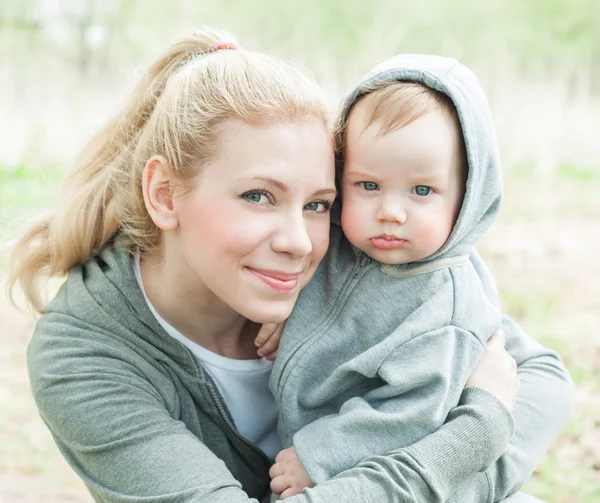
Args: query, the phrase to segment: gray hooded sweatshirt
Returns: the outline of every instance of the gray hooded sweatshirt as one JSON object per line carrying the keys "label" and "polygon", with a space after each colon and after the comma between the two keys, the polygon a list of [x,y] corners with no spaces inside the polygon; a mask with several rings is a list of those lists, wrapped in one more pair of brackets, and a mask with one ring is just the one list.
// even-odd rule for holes
{"label": "gray hooded sweatshirt", "polygon": [[[530,341],[510,319],[502,319],[497,291],[486,266],[474,250],[475,243],[487,231],[498,212],[501,199],[501,172],[496,137],[488,104],[474,74],[455,60],[436,56],[400,55],[375,68],[349,94],[342,104],[342,118],[347,117],[353,104],[370,89],[398,81],[414,81],[448,95],[456,106],[466,146],[468,174],[464,199],[457,222],[446,244],[433,255],[414,263],[384,266],[350,244],[333,218],[329,252],[310,284],[302,291],[296,309],[288,319],[271,378],[271,387],[281,408],[278,427],[284,448],[293,444],[301,461],[313,481],[319,484],[354,466],[369,456],[384,454],[392,446],[408,446],[441,427],[451,409],[458,404],[466,381],[482,354],[487,339],[502,326],[506,332],[512,354],[520,364],[542,349]],[[456,501],[493,501],[515,491],[527,480],[540,457],[540,448],[527,447],[526,432],[548,427],[555,435],[557,430],[530,414],[521,398],[514,415],[521,430],[501,461],[472,482],[465,494],[456,493]],[[564,400],[553,404],[562,424],[573,408],[570,397]]]}
{"label": "gray hooded sweatshirt", "polygon": [[[64,285],[38,322],[28,349],[28,367],[33,394],[41,415],[63,456],[86,484],[97,503],[256,503],[270,499],[268,470],[273,461],[239,433],[214,382],[186,346],[167,334],[149,309],[134,275],[132,256],[108,244],[99,255],[71,269]],[[458,488],[471,488],[474,475],[489,466],[506,447],[513,431],[513,419],[493,396],[473,388],[464,391],[458,404],[438,431],[406,448],[396,449],[394,444],[388,445],[384,456],[372,456],[332,480],[285,500],[289,503],[443,502]],[[552,402],[543,389],[551,386],[555,395],[570,397],[569,378],[557,359],[550,353],[530,353],[537,364],[537,376],[524,384],[532,398],[532,407],[539,410],[543,419],[551,422],[553,432],[561,421],[546,413]],[[548,438],[531,430],[535,452],[546,447]]]}

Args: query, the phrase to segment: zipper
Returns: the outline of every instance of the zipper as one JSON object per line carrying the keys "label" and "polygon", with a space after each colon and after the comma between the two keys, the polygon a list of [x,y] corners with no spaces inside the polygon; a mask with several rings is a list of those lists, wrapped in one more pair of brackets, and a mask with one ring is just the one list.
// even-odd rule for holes
{"label": "zipper", "polygon": [[360,277],[363,273],[363,272],[367,265],[369,265],[373,260],[372,258],[367,255],[363,253],[360,254],[358,268],[354,274],[354,278],[356,278]]}
{"label": "zipper", "polygon": [[[295,359],[302,347],[307,347],[314,338],[327,331],[338,317],[339,313],[346,304],[356,286],[366,271],[374,260],[366,254],[361,252],[357,259],[355,266],[344,286],[341,289],[338,301],[322,323],[318,326],[293,349],[289,358],[284,363],[278,377],[278,388],[277,392],[282,404],[287,383],[294,369],[300,367],[298,364],[303,355]],[[280,418],[284,418],[284,406],[279,411]],[[292,359],[295,366],[288,371]]]}
{"label": "zipper", "polygon": [[210,395],[221,417],[230,430],[234,435],[263,459],[267,468],[271,466],[271,461],[263,451],[239,433],[228,410],[225,405],[222,397],[209,373],[206,370],[187,347],[179,341],[175,340],[186,352],[189,358],[192,358],[195,367],[199,369],[202,376],[207,386]]}
{"label": "zipper", "polygon": [[243,436],[238,431],[229,412],[226,408],[220,393],[217,388],[212,378],[205,369],[202,369],[207,385],[210,394],[216,407],[222,418],[231,431],[235,436],[259,455],[264,461],[267,468],[271,465],[271,462],[264,452]]}

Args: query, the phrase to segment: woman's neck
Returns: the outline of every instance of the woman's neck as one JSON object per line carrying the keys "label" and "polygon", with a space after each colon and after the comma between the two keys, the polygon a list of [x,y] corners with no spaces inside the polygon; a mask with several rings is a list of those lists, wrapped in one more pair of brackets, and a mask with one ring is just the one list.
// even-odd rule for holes
{"label": "woman's neck", "polygon": [[158,256],[147,256],[140,259],[140,270],[144,289],[149,300],[158,313],[172,326],[187,338],[209,350],[226,357],[237,359],[249,359],[258,358],[253,341],[260,327],[242,316],[220,300],[206,286],[199,284],[199,280],[192,272],[184,270],[182,261],[169,262]]}

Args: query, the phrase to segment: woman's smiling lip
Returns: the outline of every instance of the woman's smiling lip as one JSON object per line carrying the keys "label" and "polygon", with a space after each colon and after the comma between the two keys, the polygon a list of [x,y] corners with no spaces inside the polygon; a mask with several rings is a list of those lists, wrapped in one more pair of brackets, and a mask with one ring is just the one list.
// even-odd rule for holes
{"label": "woman's smiling lip", "polygon": [[247,270],[252,273],[266,285],[278,293],[289,293],[295,290],[295,289],[298,284],[298,273],[291,274],[273,270],[256,269],[250,267],[246,267]]}
{"label": "woman's smiling lip", "polygon": [[388,250],[391,249],[396,249],[402,247],[406,242],[406,240],[402,239],[392,236],[383,235],[369,239],[371,243],[375,248]]}

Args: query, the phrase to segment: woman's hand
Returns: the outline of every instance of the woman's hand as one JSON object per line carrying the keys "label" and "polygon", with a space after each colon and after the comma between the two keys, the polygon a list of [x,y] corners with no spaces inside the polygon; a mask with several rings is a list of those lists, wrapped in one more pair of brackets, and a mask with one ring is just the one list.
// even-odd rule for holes
{"label": "woman's hand", "polygon": [[275,464],[271,467],[269,474],[271,478],[271,489],[275,494],[279,494],[281,500],[294,495],[301,493],[305,487],[314,487],[314,484],[308,475],[296,454],[294,446],[280,451],[275,460]]}
{"label": "woman's hand", "polygon": [[259,357],[264,357],[268,360],[274,360],[276,357],[283,329],[285,325],[285,321],[278,324],[271,323],[263,324],[260,329],[255,339],[254,344],[259,348],[257,352]]}
{"label": "woman's hand", "polygon": [[517,375],[517,365],[515,359],[511,357],[505,349],[505,338],[504,333],[500,330],[493,335],[488,341],[485,346],[483,355],[473,370],[465,386],[477,387],[485,390],[497,398],[512,413],[514,409],[517,395],[519,388],[519,379]]}

